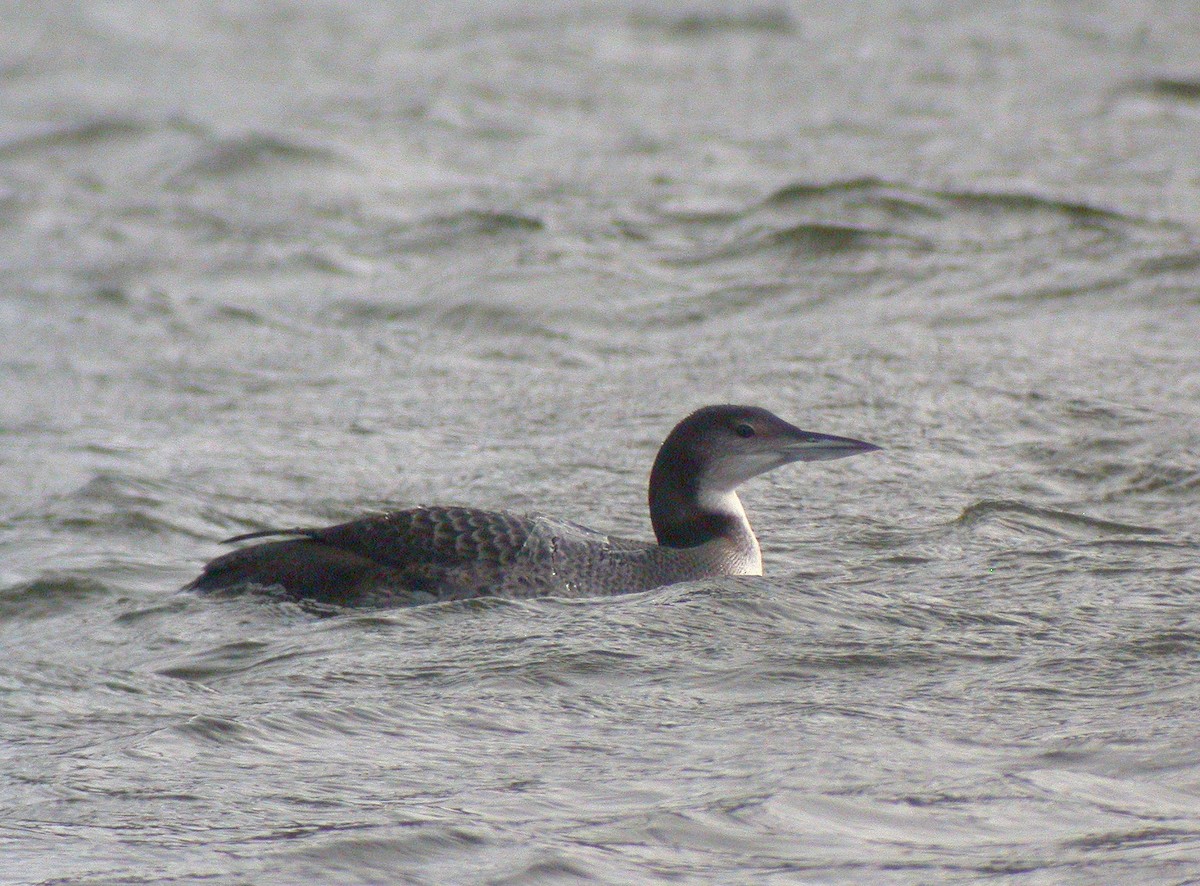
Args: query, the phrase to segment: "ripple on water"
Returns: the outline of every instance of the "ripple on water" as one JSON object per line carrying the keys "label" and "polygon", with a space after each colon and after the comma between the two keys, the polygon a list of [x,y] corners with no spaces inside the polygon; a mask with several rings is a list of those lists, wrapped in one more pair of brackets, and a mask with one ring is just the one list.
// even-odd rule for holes
{"label": "ripple on water", "polygon": [[255,173],[264,167],[279,167],[291,164],[305,167],[314,165],[348,163],[346,159],[328,147],[305,144],[273,134],[257,133],[226,139],[207,141],[199,151],[199,156],[187,163],[174,177],[175,185],[191,184],[200,179],[224,178]]}
{"label": "ripple on water", "polygon": [[981,500],[966,507],[957,519],[957,525],[970,528],[996,522],[1017,533],[1024,535],[1032,533],[1075,539],[1129,535],[1158,536],[1163,531],[1152,527],[1131,525],[1094,518],[1070,512],[1035,506],[1013,500]]}
{"label": "ripple on water", "polygon": [[87,574],[68,573],[46,574],[36,579],[0,589],[0,621],[17,620],[31,620],[56,616],[78,606],[92,604],[96,599],[110,595],[111,591],[104,583]]}
{"label": "ripple on water", "polygon": [[[420,820],[405,814],[409,820],[400,826],[379,826],[352,829],[364,831],[357,835],[338,828],[314,834],[305,847],[276,853],[271,862],[272,867],[282,866],[290,875],[314,877],[322,881],[344,877],[354,882],[391,882],[398,871],[406,871],[406,878],[416,882],[439,882],[441,877],[448,877],[448,882],[460,877],[472,878],[494,863],[490,855],[496,851],[495,842],[486,829],[457,826],[433,820]],[[518,857],[526,853],[514,848],[511,852]]]}
{"label": "ripple on water", "polygon": [[241,673],[267,665],[310,654],[304,650],[291,650],[280,652],[275,644],[269,641],[239,640],[187,655],[185,660],[159,668],[157,673],[163,676],[201,683]]}

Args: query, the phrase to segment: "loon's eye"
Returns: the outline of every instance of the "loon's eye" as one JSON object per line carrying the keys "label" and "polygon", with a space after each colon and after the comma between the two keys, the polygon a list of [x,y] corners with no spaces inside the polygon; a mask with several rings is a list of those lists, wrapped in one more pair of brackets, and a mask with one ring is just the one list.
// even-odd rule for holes
{"label": "loon's eye", "polygon": [[743,438],[749,438],[755,436],[756,432],[753,426],[747,423],[742,423],[735,426],[734,430],[737,435]]}

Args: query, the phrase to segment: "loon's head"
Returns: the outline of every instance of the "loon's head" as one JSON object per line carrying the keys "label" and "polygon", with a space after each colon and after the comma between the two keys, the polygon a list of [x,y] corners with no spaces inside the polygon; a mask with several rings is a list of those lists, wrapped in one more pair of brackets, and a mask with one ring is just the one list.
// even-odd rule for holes
{"label": "loon's head", "polygon": [[652,523],[660,544],[677,547],[691,547],[736,529],[742,524],[750,530],[735,490],[744,481],[791,462],[829,460],[877,450],[878,446],[858,440],[802,430],[761,407],[718,405],[698,409],[675,426],[659,450],[650,477],[649,499]]}

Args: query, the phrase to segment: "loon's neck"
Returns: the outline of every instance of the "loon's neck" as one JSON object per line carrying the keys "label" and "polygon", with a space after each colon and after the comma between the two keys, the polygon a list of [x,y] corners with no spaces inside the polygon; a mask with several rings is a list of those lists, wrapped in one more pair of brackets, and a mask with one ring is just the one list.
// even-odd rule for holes
{"label": "loon's neck", "polygon": [[761,555],[760,548],[738,496],[733,489],[722,490],[706,486],[705,467],[683,448],[672,446],[669,439],[658,454],[651,472],[649,487],[649,506],[652,525],[659,545],[674,548],[692,548],[716,542],[729,546],[734,557],[749,574],[761,574]]}

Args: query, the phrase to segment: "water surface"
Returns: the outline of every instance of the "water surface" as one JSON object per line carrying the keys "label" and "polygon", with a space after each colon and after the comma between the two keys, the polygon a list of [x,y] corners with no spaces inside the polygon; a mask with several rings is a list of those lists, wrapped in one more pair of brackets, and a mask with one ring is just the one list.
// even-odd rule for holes
{"label": "water surface", "polygon": [[[881,2],[851,8],[778,4],[487,5],[25,4],[0,18],[0,533],[0,881],[288,883],[1184,883],[1200,878],[1200,568],[1200,159],[1200,22],[1191,3],[961,7]],[[747,485],[743,498],[763,544],[767,576],[694,583],[613,599],[498,601],[319,617],[269,600],[208,600],[176,592],[229,534],[429,501],[543,511],[623,535],[648,536],[643,484],[657,445],[678,417],[709,402],[756,402],[809,429],[864,438],[887,448],[869,458],[784,469]]]}

